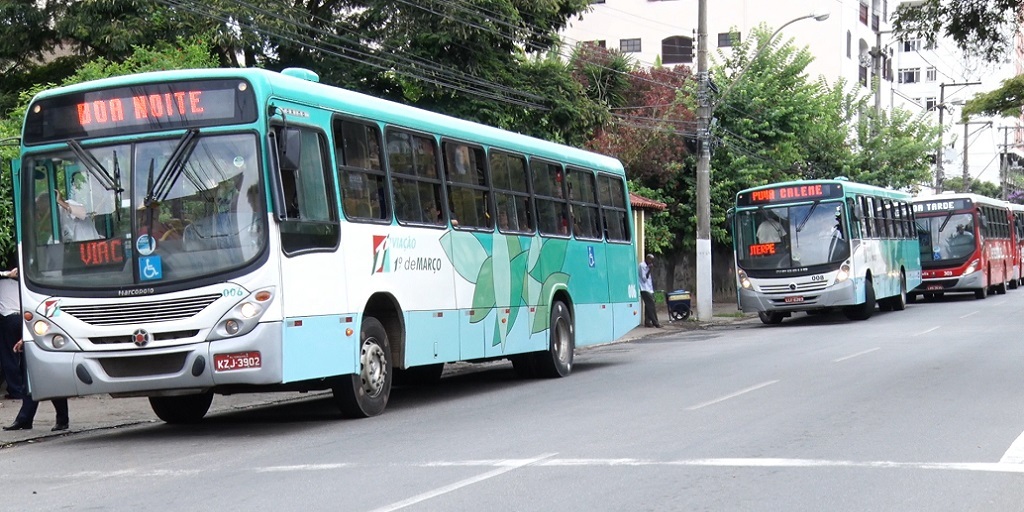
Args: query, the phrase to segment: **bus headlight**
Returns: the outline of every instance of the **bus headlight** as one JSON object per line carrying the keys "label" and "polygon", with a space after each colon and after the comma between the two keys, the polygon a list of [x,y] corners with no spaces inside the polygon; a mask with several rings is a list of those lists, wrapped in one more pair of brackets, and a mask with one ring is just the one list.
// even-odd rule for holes
{"label": "bus headlight", "polygon": [[836,283],[840,283],[845,281],[850,278],[850,266],[844,263],[840,268],[837,274],[836,279]]}
{"label": "bus headlight", "polygon": [[49,332],[49,326],[47,322],[41,321],[36,321],[33,325],[33,331],[36,336],[43,336]]}
{"label": "bus headlight", "polygon": [[964,271],[964,275],[967,275],[973,273],[978,270],[978,269],[980,262],[978,259],[974,259],[968,266]]}
{"label": "bus headlight", "polygon": [[752,284],[749,279],[745,271],[740,268],[737,273],[737,276],[740,286],[745,289],[752,289]]}
{"label": "bus headlight", "polygon": [[62,335],[58,334],[53,336],[52,341],[52,346],[56,349],[60,349],[64,347],[67,343],[67,339]]}
{"label": "bus headlight", "polygon": [[267,311],[267,307],[273,299],[275,294],[275,287],[268,287],[254,292],[243,298],[222,317],[208,337],[210,341],[243,335],[252,331],[258,323],[263,314]]}

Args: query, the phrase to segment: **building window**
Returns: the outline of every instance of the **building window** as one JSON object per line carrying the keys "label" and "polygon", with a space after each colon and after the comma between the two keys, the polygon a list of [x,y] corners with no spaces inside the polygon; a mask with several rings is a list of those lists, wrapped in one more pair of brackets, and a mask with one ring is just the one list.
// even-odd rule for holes
{"label": "building window", "polygon": [[725,33],[718,33],[718,47],[731,47],[739,44],[741,40],[739,32],[729,32]]}
{"label": "building window", "polygon": [[926,81],[933,82],[937,80],[937,69],[933,66],[926,68]]}
{"label": "building window", "polygon": [[860,4],[859,12],[859,16],[860,22],[867,26],[868,23],[868,15],[869,9],[867,4],[862,1]]}
{"label": "building window", "polygon": [[930,111],[935,110],[937,106],[937,102],[935,97],[929,97],[925,98],[925,108]]}
{"label": "building window", "polygon": [[604,40],[592,40],[590,41],[586,41],[584,44],[592,45],[598,47],[602,48],[606,48],[606,41]]}
{"label": "building window", "polygon": [[852,35],[851,31],[847,31],[846,38],[846,54],[848,58],[852,58]]}
{"label": "building window", "polygon": [[901,45],[901,51],[906,52],[916,52],[920,50],[921,44],[920,39],[911,39],[909,40],[904,40]]}
{"label": "building window", "polygon": [[673,36],[662,40],[662,62],[665,64],[693,63],[693,38],[682,36]]}
{"label": "building window", "polygon": [[859,66],[859,80],[862,86],[867,87],[868,85],[868,68],[865,66]]}
{"label": "building window", "polygon": [[899,71],[899,83],[916,83],[920,82],[920,68],[900,68]]}
{"label": "building window", "polygon": [[630,39],[620,39],[620,51],[627,53],[634,52],[641,52],[641,38],[632,38]]}

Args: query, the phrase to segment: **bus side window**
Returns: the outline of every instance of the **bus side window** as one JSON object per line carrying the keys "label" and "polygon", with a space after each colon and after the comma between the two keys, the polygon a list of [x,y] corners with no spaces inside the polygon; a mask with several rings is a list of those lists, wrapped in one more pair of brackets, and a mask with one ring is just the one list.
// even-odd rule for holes
{"label": "bus side window", "polygon": [[[280,163],[280,175],[286,219],[281,228],[283,248],[287,253],[310,249],[336,247],[340,235],[335,197],[331,177],[334,173],[329,171],[326,137],[317,131],[303,128],[287,128]],[[292,153],[287,157],[283,156],[285,152]]]}

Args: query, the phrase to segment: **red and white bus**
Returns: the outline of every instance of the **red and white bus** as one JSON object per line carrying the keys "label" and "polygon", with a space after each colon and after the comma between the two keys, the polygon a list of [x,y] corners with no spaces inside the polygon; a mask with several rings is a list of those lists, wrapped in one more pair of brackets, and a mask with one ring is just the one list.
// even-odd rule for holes
{"label": "red and white bus", "polygon": [[1015,289],[1019,286],[1024,285],[1024,205],[1014,203],[1010,203],[1011,214],[1013,219],[1012,228],[1014,239],[1014,249],[1013,253],[1014,261],[1012,278],[1010,282],[1010,288]]}
{"label": "red and white bus", "polygon": [[962,193],[916,198],[912,200],[920,244],[923,283],[909,294],[910,301],[920,295],[929,298],[949,293],[973,292],[978,299],[984,299],[990,291],[1001,294],[1005,293],[1014,275],[1015,255],[1017,248],[1009,203],[975,194]]}

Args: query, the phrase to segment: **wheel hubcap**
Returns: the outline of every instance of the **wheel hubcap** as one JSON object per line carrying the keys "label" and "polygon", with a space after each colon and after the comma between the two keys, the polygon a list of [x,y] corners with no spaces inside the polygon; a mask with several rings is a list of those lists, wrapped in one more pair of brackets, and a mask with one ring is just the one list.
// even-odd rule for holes
{"label": "wheel hubcap", "polygon": [[369,338],[362,343],[360,358],[360,378],[363,391],[370,397],[376,397],[381,393],[384,387],[386,379],[386,355],[374,338]]}

